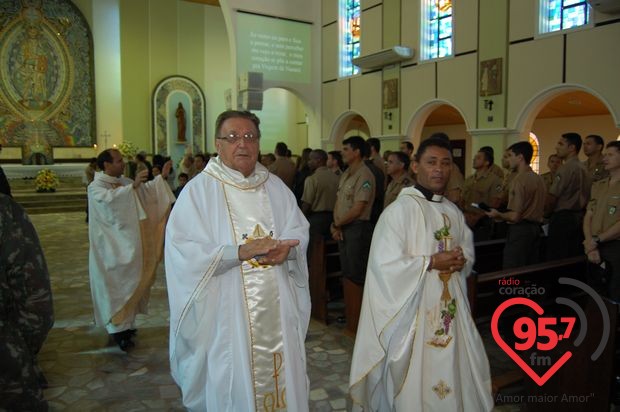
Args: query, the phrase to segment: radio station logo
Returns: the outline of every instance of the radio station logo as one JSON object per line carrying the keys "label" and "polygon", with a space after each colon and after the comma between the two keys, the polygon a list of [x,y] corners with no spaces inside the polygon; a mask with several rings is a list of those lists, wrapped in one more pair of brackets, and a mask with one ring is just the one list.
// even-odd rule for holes
{"label": "radio station logo", "polygon": [[[553,362],[552,357],[547,354],[556,348],[559,343],[564,340],[572,341],[575,350],[583,343],[588,329],[588,321],[584,312],[580,305],[571,299],[560,297],[555,299],[556,304],[568,306],[576,316],[548,316],[540,305],[529,296],[545,294],[544,288],[535,285],[521,286],[517,279],[503,279],[499,282],[502,295],[513,296],[498,306],[492,317],[491,324],[491,330],[494,340],[505,353],[538,385],[542,386],[561,368],[568,362],[574,354],[574,350],[566,350]],[[557,280],[559,284],[573,286],[583,291],[593,299],[600,311],[603,326],[600,342],[590,357],[593,362],[600,357],[609,339],[610,331],[610,318],[602,298],[588,285],[575,279],[562,277]],[[499,333],[499,321],[508,308],[520,307],[525,309],[529,308],[534,312],[535,316],[522,316],[515,320],[512,327],[513,339],[509,339],[513,344],[507,343]],[[534,370],[534,366],[538,370],[548,367],[544,373],[540,374]],[[574,327],[578,320],[579,328]]]}

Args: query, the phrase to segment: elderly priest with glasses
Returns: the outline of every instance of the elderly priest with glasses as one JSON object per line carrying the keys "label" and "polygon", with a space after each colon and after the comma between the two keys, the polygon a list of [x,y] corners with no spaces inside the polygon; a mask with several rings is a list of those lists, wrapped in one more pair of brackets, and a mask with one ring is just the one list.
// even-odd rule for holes
{"label": "elderly priest with glasses", "polygon": [[310,308],[307,265],[305,260],[309,225],[296,203],[295,197],[282,181],[257,162],[259,150],[259,119],[251,112],[225,111],[216,120],[216,146],[219,156],[211,159],[206,168],[187,184],[176,203],[167,226],[165,252],[166,271],[170,304],[170,358],[172,375],[182,390],[184,406],[193,411],[243,411],[276,410],[308,411],[308,383],[304,343],[309,322]]}

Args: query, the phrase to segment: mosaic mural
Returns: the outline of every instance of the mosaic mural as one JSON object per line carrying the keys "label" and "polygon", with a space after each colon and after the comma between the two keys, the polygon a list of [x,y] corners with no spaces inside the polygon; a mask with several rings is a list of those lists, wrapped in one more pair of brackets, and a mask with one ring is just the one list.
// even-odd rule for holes
{"label": "mosaic mural", "polygon": [[39,163],[53,163],[52,147],[92,146],[96,141],[92,35],[84,17],[74,4],[66,0],[0,0],[0,143],[6,146],[22,147],[22,162],[26,164]]}

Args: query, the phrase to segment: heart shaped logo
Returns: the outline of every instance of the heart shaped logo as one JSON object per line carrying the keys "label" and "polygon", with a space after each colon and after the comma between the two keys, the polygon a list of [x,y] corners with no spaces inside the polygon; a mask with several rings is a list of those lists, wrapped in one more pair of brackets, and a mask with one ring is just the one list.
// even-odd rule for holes
{"label": "heart shaped logo", "polygon": [[504,311],[511,306],[519,305],[523,305],[532,309],[540,316],[544,314],[544,310],[535,302],[530,299],[524,298],[511,298],[500,305],[494,312],[491,323],[491,330],[494,339],[501,349],[538,385],[542,386],[569,360],[572,356],[572,352],[566,351],[547,371],[543,376],[539,376],[502,338],[499,333],[498,328],[498,321]]}

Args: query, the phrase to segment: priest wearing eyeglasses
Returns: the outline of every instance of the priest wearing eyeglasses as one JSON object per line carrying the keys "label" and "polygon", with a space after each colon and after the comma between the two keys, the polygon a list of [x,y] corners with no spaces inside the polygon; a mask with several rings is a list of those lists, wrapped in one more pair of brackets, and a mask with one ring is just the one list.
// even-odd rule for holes
{"label": "priest wearing eyeglasses", "polygon": [[185,407],[193,411],[209,411],[308,410],[308,383],[304,343],[309,322],[310,308],[307,265],[305,260],[309,225],[297,205],[294,195],[283,182],[258,162],[260,134],[259,119],[251,112],[225,111],[216,120],[216,147],[219,155],[210,161],[204,170],[187,184],[174,207],[166,229],[165,259],[170,307],[170,358],[172,375],[181,389]]}

